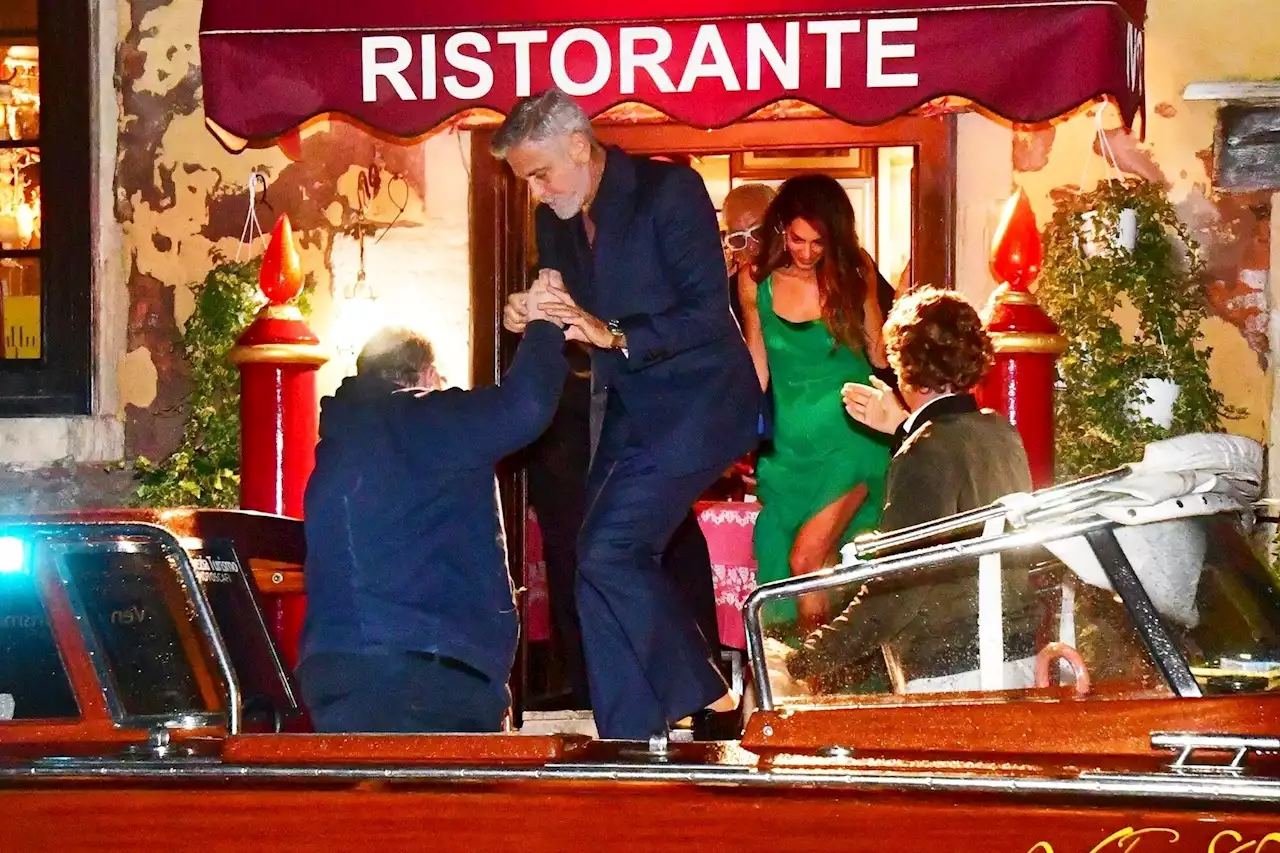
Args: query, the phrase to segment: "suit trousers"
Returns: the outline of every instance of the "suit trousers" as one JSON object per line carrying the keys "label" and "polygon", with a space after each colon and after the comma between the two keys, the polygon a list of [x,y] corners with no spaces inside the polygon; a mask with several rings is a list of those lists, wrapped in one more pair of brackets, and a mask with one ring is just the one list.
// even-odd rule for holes
{"label": "suit trousers", "polygon": [[[567,382],[560,409],[548,430],[530,450],[528,464],[529,499],[537,513],[541,530],[552,624],[556,646],[570,685],[569,708],[589,710],[591,705],[577,604],[576,584],[578,571],[577,544],[584,518],[588,470],[593,443],[586,404],[577,409],[578,394],[584,391],[588,379],[573,377]],[[672,536],[662,560],[663,567],[697,617],[699,628],[714,652],[720,649],[719,633],[713,576],[707,542],[694,513],[689,511]]]}
{"label": "suit trousers", "polygon": [[387,649],[383,652],[356,653],[330,652],[312,654],[299,665],[298,676],[303,697],[317,732],[436,733],[499,732],[511,703],[506,683],[497,683],[460,661],[432,654]]}
{"label": "suit trousers", "polygon": [[610,393],[588,479],[586,514],[579,541],[578,607],[596,725],[601,738],[639,740],[667,730],[669,724],[701,709],[727,692],[727,685],[687,601],[662,565],[662,555],[679,523],[688,516],[693,501],[722,474],[719,468],[675,476],[659,470],[633,430],[628,414],[615,395]]}

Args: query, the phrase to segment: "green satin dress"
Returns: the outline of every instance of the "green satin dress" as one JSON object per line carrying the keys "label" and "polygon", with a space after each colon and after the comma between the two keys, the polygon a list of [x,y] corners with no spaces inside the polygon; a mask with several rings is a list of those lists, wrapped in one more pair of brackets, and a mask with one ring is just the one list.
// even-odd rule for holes
{"label": "green satin dress", "polygon": [[[796,324],[779,317],[774,310],[770,278],[759,285],[757,302],[775,402],[773,443],[762,446],[757,468],[758,494],[763,506],[756,523],[754,539],[759,584],[791,576],[789,555],[800,528],[816,514],[861,483],[866,483],[869,493],[840,538],[840,545],[877,526],[884,499],[885,478],[890,457],[890,438],[856,423],[845,411],[840,391],[846,382],[868,383],[873,370],[866,354],[836,343],[822,318]],[[785,606],[771,604],[765,616],[769,622],[792,621],[797,617],[793,601]]]}

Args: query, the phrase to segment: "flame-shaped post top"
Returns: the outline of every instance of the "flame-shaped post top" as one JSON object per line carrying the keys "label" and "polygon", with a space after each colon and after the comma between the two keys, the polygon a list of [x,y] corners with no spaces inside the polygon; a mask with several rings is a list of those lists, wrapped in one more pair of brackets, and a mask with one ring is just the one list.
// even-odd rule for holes
{"label": "flame-shaped post top", "polygon": [[991,262],[992,269],[997,281],[1007,282],[1012,290],[1025,292],[1041,270],[1042,252],[1040,233],[1028,197],[1021,188],[1006,202],[999,225],[993,239]]}
{"label": "flame-shaped post top", "polygon": [[287,215],[281,215],[275,225],[268,245],[262,259],[259,278],[260,290],[272,305],[283,305],[298,295],[303,283],[301,263],[293,237],[291,224]]}

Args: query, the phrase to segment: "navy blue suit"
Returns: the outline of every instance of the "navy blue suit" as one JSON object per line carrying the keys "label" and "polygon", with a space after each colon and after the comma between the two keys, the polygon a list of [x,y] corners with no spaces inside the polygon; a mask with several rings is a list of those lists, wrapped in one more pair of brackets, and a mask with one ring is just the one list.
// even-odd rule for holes
{"label": "navy blue suit", "polygon": [[626,335],[629,351],[592,349],[593,399],[598,439],[588,479],[587,512],[579,542],[578,603],[596,724],[602,738],[644,739],[720,697],[727,688],[693,616],[660,566],[661,553],[696,497],[756,443],[760,392],[750,356],[730,310],[716,213],[700,176],[689,167],[633,157],[610,148],[600,186],[590,210],[596,238],[588,245],[582,215],[563,222],[545,205],[535,212],[540,267],[558,270],[576,303],[602,321],[618,321]]}

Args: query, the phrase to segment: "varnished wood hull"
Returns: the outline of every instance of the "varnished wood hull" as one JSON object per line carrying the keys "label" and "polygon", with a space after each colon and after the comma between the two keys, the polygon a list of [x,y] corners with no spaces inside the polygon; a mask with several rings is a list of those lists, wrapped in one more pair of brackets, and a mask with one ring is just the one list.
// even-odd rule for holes
{"label": "varnished wood hull", "polygon": [[1141,849],[1219,853],[1255,853],[1280,848],[1280,817],[1273,808],[1187,803],[1184,807],[1089,800],[1056,803],[1040,797],[1016,801],[984,795],[916,794],[809,789],[765,790],[701,785],[535,781],[457,783],[339,782],[330,784],[235,781],[208,784],[170,780],[136,784],[93,780],[0,786],[0,850],[100,851],[104,850],[297,851],[379,851],[402,850],[565,852],[682,850],[733,853],[796,851],[982,851],[986,853],[1082,853]]}

